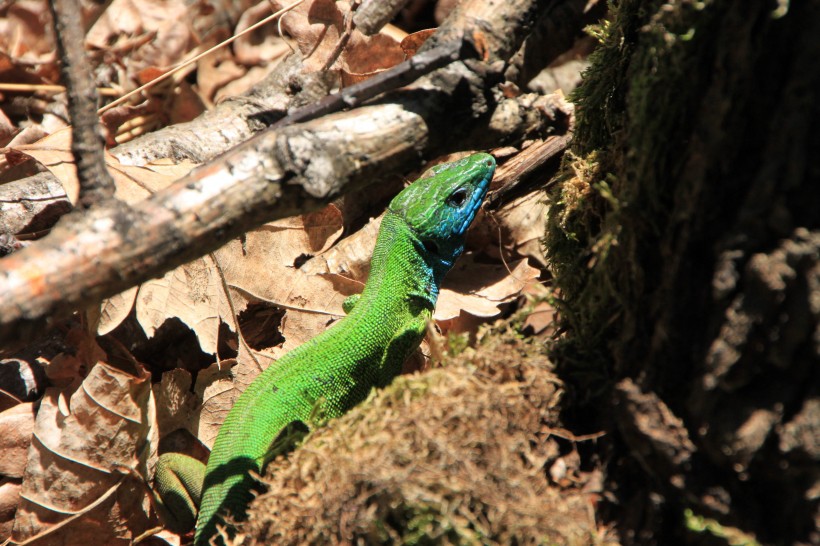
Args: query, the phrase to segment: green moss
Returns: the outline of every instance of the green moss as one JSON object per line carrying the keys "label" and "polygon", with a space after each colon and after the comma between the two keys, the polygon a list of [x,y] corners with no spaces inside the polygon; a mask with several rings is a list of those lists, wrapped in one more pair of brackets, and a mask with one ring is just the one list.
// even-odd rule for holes
{"label": "green moss", "polygon": [[450,332],[447,336],[447,341],[446,348],[449,355],[456,356],[465,351],[470,346],[470,337],[469,332]]}
{"label": "green moss", "polygon": [[760,546],[760,543],[752,536],[736,528],[722,525],[714,519],[704,517],[696,514],[690,509],[685,509],[684,516],[686,528],[690,531],[699,534],[709,534],[717,538],[725,540],[725,543],[730,546]]}
{"label": "green moss", "polygon": [[671,185],[684,167],[682,153],[691,137],[691,112],[697,109],[705,72],[692,65],[703,57],[698,50],[713,47],[707,30],[720,11],[715,2],[680,1],[673,2],[627,0],[611,4],[610,20],[587,30],[600,41],[582,82],[571,97],[576,106],[576,128],[572,152],[565,157],[558,183],[552,186],[548,197],[550,204],[543,247],[561,302],[561,325],[567,334],[553,345],[551,355],[559,367],[581,382],[579,389],[592,398],[605,391],[607,378],[615,374],[617,356],[646,351],[633,341],[647,338],[646,298],[660,285],[660,265],[664,259],[660,239],[669,227],[672,208],[680,197]]}

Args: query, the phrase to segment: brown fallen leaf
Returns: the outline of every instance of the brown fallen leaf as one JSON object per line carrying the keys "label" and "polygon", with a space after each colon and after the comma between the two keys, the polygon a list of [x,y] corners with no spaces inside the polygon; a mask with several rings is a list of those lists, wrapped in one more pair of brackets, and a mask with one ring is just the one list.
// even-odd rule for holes
{"label": "brown fallen leaf", "polygon": [[11,478],[22,478],[25,468],[27,455],[35,422],[34,403],[23,403],[6,410],[0,413],[0,475]]}
{"label": "brown fallen leaf", "polygon": [[95,339],[80,328],[74,328],[65,335],[65,344],[74,350],[68,352],[64,352],[57,355],[46,364],[45,373],[52,386],[66,389],[75,388],[75,384],[87,375],[89,370],[99,361],[105,361],[107,356],[97,343]]}
{"label": "brown fallen leaf", "polygon": [[210,256],[204,256],[166,273],[162,278],[150,280],[140,285],[136,299],[136,318],[149,338],[153,336],[158,328],[168,319],[177,318],[190,327],[195,333],[202,351],[214,355],[216,351],[220,322],[230,323],[231,310],[214,261]]}
{"label": "brown fallen leaf", "polygon": [[50,16],[45,16],[48,11],[46,4],[43,0],[17,0],[4,6],[3,15],[0,19],[0,49],[3,53],[0,68],[4,80],[19,83],[51,83],[59,79],[52,29],[53,24]]}
{"label": "brown fallen leaf", "polygon": [[[109,153],[105,151],[105,164],[115,181],[116,189],[115,196],[129,204],[137,202],[165,187],[178,178],[188,173],[195,166],[189,162],[174,164],[163,164],[157,163],[141,167],[125,165]],[[71,150],[71,127],[66,127],[34,143],[8,148],[5,153],[11,164],[18,163],[28,157],[35,159],[53,174],[65,188],[66,194],[72,203],[76,202],[79,191],[79,183],[77,179],[76,168]]]}
{"label": "brown fallen leaf", "polygon": [[22,400],[10,393],[0,388],[0,411],[4,411],[22,403]]}
{"label": "brown fallen leaf", "polygon": [[361,283],[362,289],[368,275],[373,250],[384,214],[372,219],[360,229],[324,252],[313,257],[302,266],[301,271],[308,275],[331,274],[343,275]]}
{"label": "brown fallen leaf", "polygon": [[218,432],[228,412],[235,402],[240,393],[235,384],[230,372],[237,364],[237,360],[227,360],[213,365],[199,372],[195,387],[195,392],[201,399],[202,403],[197,413],[188,424],[188,430],[204,444],[211,448]]}
{"label": "brown fallen leaf", "polygon": [[113,330],[122,323],[129,314],[134,305],[139,288],[135,286],[123,292],[105,300],[100,304],[100,317],[97,328],[97,334],[101,336],[105,335]]}
{"label": "brown fallen leaf", "polygon": [[[284,39],[272,31],[273,24],[270,29],[263,29],[263,31],[244,35],[233,42],[232,47],[238,63],[248,66],[263,64],[282,58],[290,52],[290,48]],[[240,15],[234,32],[238,35],[245,30],[273,13],[269,2],[262,2],[250,7]]]}
{"label": "brown fallen leaf", "polygon": [[527,316],[522,326],[522,330],[526,333],[532,335],[539,335],[543,333],[548,334],[554,332],[555,326],[555,322],[557,311],[553,305],[545,301],[537,304]]}
{"label": "brown fallen leaf", "polygon": [[196,15],[202,17],[202,10],[196,3],[192,4],[162,0],[114,0],[100,16],[85,36],[87,44],[113,55],[118,50],[129,50],[123,46],[137,37],[150,37],[136,48],[135,48],[122,65],[127,71],[126,78],[130,80],[137,71],[150,66],[163,67],[172,66],[185,56],[191,46],[201,37],[193,35]]}
{"label": "brown fallen leaf", "polygon": [[[340,313],[342,297],[332,289],[332,282],[321,278],[308,281],[296,267],[300,258],[322,252],[332,244],[342,231],[342,217],[338,208],[332,205],[319,211],[267,224],[222,247],[213,254],[191,262],[173,270],[160,279],[152,280],[141,285],[136,301],[137,320],[149,337],[168,319],[178,318],[195,332],[203,353],[216,354],[220,322],[235,330],[232,312],[241,313],[251,301],[266,301],[292,310],[294,316],[300,312],[315,315],[306,305],[306,295],[323,293],[327,297],[324,303],[316,303],[321,311],[318,322],[327,321],[324,311]],[[305,337],[283,328],[286,350]],[[226,284],[230,289],[230,303],[224,288]],[[315,328],[305,335],[311,338]]]}
{"label": "brown fallen leaf", "polygon": [[16,480],[5,478],[0,479],[0,537],[10,537],[12,532],[14,517],[20,498],[21,485],[20,480]]}
{"label": "brown fallen leaf", "polygon": [[419,49],[429,37],[433,35],[436,29],[422,29],[424,30],[417,31],[406,36],[401,41],[400,46],[405,55],[409,58],[414,56]]}
{"label": "brown fallen leaf", "polygon": [[475,254],[468,254],[460,258],[446,279],[433,317],[438,321],[453,319],[463,312],[479,317],[491,318],[500,315],[499,306],[512,300],[518,296],[527,284],[536,280],[539,274],[539,270],[531,266],[523,259],[509,265],[509,270],[502,264],[490,264],[475,262]]}
{"label": "brown fallen leaf", "polygon": [[190,372],[181,368],[177,368],[163,373],[160,383],[153,384],[153,391],[156,402],[157,412],[157,424],[159,436],[163,437],[179,429],[187,429],[195,436],[195,429],[192,430],[190,425],[197,413],[200,405],[200,399],[191,391],[192,379]]}
{"label": "brown fallen leaf", "polygon": [[334,318],[343,314],[341,304],[346,294],[340,294],[332,277],[306,274],[298,266],[307,258],[325,252],[343,232],[343,218],[338,208],[332,205],[319,211],[298,217],[273,222],[249,233],[240,240],[234,240],[214,253],[232,293],[235,310],[240,313],[249,302],[258,301],[268,302],[285,309],[285,316],[280,327],[281,333],[285,340],[281,347],[270,348],[272,353],[277,356],[314,336]]}
{"label": "brown fallen leaf", "polygon": [[203,452],[198,445],[190,445],[189,438],[194,438],[210,450],[221,425],[240,392],[237,386],[242,384],[231,377],[237,365],[236,359],[227,359],[218,364],[213,364],[197,374],[196,385],[191,393],[191,376],[189,372],[179,369],[165,372],[160,383],[153,385],[158,409],[157,416],[158,429],[163,442],[180,431],[186,431],[191,436],[185,438],[186,444],[172,451],[181,451],[206,461],[208,452]]}
{"label": "brown fallen leaf", "polygon": [[522,196],[512,201],[490,215],[481,212],[476,220],[474,229],[469,232],[468,243],[474,247],[484,249],[488,255],[499,258],[503,252],[504,259],[509,260],[516,256],[532,258],[534,264],[546,265],[540,241],[544,237],[545,222],[548,206],[541,192],[534,192]]}
{"label": "brown fallen leaf", "polygon": [[149,372],[140,368],[134,376],[102,362],[97,362],[74,393],[56,388],[48,388],[38,411],[12,536],[14,541],[37,540],[44,544],[130,544],[134,537],[149,528],[153,522],[143,481],[153,473],[156,455],[155,409]]}

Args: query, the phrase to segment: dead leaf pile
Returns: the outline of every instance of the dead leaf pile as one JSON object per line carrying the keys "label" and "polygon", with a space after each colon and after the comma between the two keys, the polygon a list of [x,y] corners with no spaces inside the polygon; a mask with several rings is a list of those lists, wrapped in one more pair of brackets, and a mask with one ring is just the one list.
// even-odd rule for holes
{"label": "dead leaf pile", "polygon": [[[0,413],[0,436],[6,439],[0,469],[6,480],[0,487],[0,506],[8,505],[10,498],[18,498],[14,519],[0,521],[1,532],[17,541],[75,544],[86,542],[125,545],[155,522],[144,485],[153,472],[158,442],[154,402],[149,372],[134,362],[130,373],[108,363],[105,354],[90,337],[75,329],[70,336],[75,344],[75,354],[61,354],[51,362],[48,369],[54,373],[54,385],[70,370],[74,371],[71,384],[49,387],[38,402],[35,418],[32,404],[21,404]],[[86,368],[84,375],[78,374],[79,368]]]}

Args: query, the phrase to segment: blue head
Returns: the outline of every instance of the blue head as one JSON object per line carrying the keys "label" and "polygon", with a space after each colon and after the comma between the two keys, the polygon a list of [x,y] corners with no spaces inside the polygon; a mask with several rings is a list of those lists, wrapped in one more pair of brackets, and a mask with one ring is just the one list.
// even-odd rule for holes
{"label": "blue head", "polygon": [[496,166],[494,158],[487,153],[478,153],[454,162],[435,166],[424,173],[419,179],[396,196],[389,205],[389,210],[403,219],[422,245],[426,256],[436,265],[435,269],[445,274],[463,250],[465,232],[473,220],[486,194]]}

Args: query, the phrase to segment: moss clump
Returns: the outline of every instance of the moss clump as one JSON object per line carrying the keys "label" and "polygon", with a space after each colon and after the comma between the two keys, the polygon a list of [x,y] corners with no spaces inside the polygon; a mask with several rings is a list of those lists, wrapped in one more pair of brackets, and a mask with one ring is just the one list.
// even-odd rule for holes
{"label": "moss clump", "polygon": [[587,494],[571,483],[564,489],[550,483],[546,473],[550,463],[560,455],[557,441],[550,435],[555,426],[562,389],[541,349],[508,331],[483,336],[479,350],[468,349],[442,367],[421,375],[403,376],[342,418],[317,431],[288,459],[275,462],[270,470],[269,492],[255,501],[248,525],[258,544],[602,544],[606,538],[598,535]]}
{"label": "moss clump", "polygon": [[[686,199],[674,185],[684,165],[687,140],[691,138],[691,123],[708,73],[693,66],[714,43],[708,30],[722,11],[710,2],[648,2],[626,0],[610,6],[610,20],[589,30],[600,42],[581,84],[572,95],[577,114],[573,152],[565,157],[558,184],[552,186],[544,247],[560,298],[561,326],[568,333],[555,345],[552,357],[589,401],[606,392],[610,377],[619,375],[647,350],[639,344],[651,339],[652,320],[647,320],[650,296],[663,283],[662,266],[674,249],[664,252],[662,242],[674,210]],[[703,27],[699,33],[694,32],[696,22]]]}

